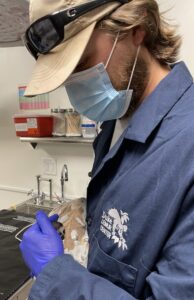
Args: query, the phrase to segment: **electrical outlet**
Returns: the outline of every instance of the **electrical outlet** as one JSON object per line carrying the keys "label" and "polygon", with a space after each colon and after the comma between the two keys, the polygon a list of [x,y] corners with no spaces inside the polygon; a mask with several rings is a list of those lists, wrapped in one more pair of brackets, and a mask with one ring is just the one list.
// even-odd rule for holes
{"label": "electrical outlet", "polygon": [[46,157],[48,158],[42,158],[42,173],[46,175],[57,175],[57,160],[52,158]]}

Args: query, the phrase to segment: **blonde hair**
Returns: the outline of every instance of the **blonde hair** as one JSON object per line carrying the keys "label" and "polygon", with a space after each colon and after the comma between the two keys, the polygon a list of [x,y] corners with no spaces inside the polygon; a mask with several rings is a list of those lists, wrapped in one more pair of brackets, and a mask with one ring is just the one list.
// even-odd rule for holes
{"label": "blonde hair", "polygon": [[140,26],[145,30],[146,34],[144,40],[144,44],[151,54],[163,65],[174,63],[178,60],[178,56],[181,44],[181,38],[176,32],[176,26],[170,24],[164,19],[163,15],[159,11],[158,3],[154,0],[133,0],[128,3],[121,6],[115,11],[105,19],[101,20],[98,25],[98,29],[99,28],[105,29],[113,33],[117,33],[119,31],[124,34],[128,32],[131,29]]}

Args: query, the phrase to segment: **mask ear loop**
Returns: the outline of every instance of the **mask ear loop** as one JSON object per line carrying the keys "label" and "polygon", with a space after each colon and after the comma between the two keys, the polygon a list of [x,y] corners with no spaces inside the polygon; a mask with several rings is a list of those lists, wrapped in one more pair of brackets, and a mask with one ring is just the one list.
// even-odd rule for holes
{"label": "mask ear loop", "polygon": [[112,49],[109,56],[105,65],[105,69],[106,69],[109,63],[111,58],[114,51],[119,37],[120,31],[119,31],[116,36]]}
{"label": "mask ear loop", "polygon": [[127,88],[126,92],[127,91],[128,91],[130,87],[133,76],[137,62],[137,61],[139,54],[141,46],[142,45],[139,45],[137,50],[133,66],[131,74]]}

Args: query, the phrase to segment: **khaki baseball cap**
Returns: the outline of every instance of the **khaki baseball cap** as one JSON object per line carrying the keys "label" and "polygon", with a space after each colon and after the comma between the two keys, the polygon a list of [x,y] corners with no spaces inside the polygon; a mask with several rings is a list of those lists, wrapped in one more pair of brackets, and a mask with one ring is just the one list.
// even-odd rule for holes
{"label": "khaki baseball cap", "polygon": [[[77,65],[86,47],[96,25],[98,21],[115,10],[122,3],[113,0],[112,2],[105,4],[83,15],[72,22],[65,26],[65,38],[63,42],[48,53],[44,55],[40,55],[37,60],[33,71],[31,79],[25,91],[25,96],[31,96],[51,92],[63,84],[73,71]],[[48,14],[67,8],[73,7],[85,3],[92,1],[82,0],[31,0],[29,12],[30,18],[30,23],[32,23],[38,19]]]}

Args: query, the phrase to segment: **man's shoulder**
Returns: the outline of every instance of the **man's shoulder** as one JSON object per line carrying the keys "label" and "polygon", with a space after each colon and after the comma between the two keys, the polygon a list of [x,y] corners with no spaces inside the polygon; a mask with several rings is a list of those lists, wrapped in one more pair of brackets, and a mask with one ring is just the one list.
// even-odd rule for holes
{"label": "man's shoulder", "polygon": [[158,133],[160,138],[161,138],[165,141],[168,141],[168,144],[173,146],[179,144],[183,146],[185,152],[190,149],[194,147],[194,84],[192,84],[182,95],[179,99],[166,115],[163,120],[161,124],[160,129]]}
{"label": "man's shoulder", "polygon": [[194,83],[183,93],[167,115],[166,118],[173,118],[176,123],[177,121],[177,125],[183,122],[189,127],[194,125]]}

